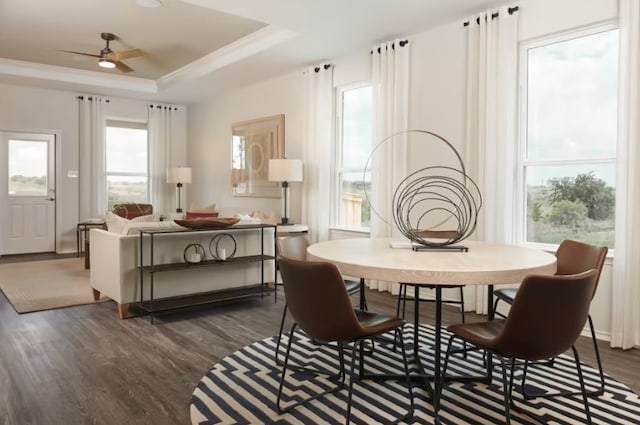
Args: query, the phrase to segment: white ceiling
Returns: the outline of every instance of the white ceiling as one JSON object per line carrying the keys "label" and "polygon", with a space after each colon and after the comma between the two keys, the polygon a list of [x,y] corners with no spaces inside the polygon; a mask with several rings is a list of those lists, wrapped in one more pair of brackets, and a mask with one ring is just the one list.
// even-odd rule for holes
{"label": "white ceiling", "polygon": [[[377,43],[422,32],[432,27],[459,19],[504,2],[500,0],[162,0],[163,6],[156,8],[142,8],[134,0],[0,0],[0,82],[183,103],[197,102],[222,91],[259,81],[362,50],[367,50]],[[62,52],[66,50],[96,54],[106,45],[99,35],[108,31],[118,37],[109,46],[115,51],[137,48],[144,52],[143,56],[124,60],[135,71],[128,73],[100,68],[95,58]]]}

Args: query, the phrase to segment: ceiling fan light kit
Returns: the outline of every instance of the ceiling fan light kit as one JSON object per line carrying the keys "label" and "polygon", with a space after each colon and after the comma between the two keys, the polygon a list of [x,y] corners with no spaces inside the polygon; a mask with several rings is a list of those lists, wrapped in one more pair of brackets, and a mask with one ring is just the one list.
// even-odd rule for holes
{"label": "ceiling fan light kit", "polygon": [[105,68],[112,69],[116,67],[116,64],[111,60],[107,58],[101,58],[98,62],[98,64],[100,67]]}
{"label": "ceiling fan light kit", "polygon": [[106,46],[101,50],[99,54],[95,54],[66,50],[61,50],[64,52],[76,55],[92,57],[98,58],[98,65],[103,68],[110,69],[117,68],[119,71],[127,73],[133,71],[133,69],[124,63],[121,59],[133,58],[141,56],[145,53],[139,49],[132,49],[121,51],[115,51],[111,50],[109,43],[117,38],[113,33],[101,32],[101,38],[106,41]]}

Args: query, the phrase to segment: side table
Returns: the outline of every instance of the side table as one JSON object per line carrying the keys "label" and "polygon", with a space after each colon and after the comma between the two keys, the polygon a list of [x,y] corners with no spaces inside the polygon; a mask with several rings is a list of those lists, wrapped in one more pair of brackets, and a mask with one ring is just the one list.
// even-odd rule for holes
{"label": "side table", "polygon": [[84,253],[85,261],[85,269],[90,269],[89,244],[89,232],[91,228],[105,228],[105,222],[101,220],[90,220],[88,221],[84,221],[77,224],[76,231],[77,257],[81,257]]}
{"label": "side table", "polygon": [[284,236],[295,235],[305,233],[307,233],[309,229],[309,226],[305,224],[292,224],[288,225],[278,224],[276,232],[278,236]]}

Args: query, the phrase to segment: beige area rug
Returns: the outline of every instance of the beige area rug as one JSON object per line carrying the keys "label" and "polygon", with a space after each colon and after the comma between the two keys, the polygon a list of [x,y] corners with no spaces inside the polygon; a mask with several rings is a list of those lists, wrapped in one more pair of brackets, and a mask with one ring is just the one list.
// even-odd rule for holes
{"label": "beige area rug", "polygon": [[[18,313],[25,313],[94,303],[92,290],[89,281],[89,270],[84,270],[84,258],[71,258],[67,259],[0,264],[0,288]],[[103,297],[99,302],[108,300]]]}

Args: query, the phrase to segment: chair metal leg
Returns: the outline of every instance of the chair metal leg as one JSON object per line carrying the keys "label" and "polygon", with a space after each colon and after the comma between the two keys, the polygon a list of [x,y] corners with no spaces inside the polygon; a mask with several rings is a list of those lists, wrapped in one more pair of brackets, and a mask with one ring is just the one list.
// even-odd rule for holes
{"label": "chair metal leg", "polygon": [[279,354],[279,350],[281,343],[282,336],[284,328],[284,325],[287,313],[287,305],[286,302],[284,307],[281,321],[278,335],[277,340],[277,344],[275,350],[275,357],[276,365],[280,367],[281,363],[278,358]]}
{"label": "chair metal leg", "polygon": [[[508,382],[512,379],[507,380],[507,369],[504,358],[502,356],[498,356],[500,360],[503,384],[503,395],[505,407],[505,424],[509,425],[511,422],[511,401]],[[491,352],[490,355],[494,355]]]}
{"label": "chair metal leg", "polygon": [[588,321],[590,328],[593,345],[600,377],[600,387],[596,391],[588,392],[589,395],[594,395],[598,396],[603,394],[605,390],[605,376],[603,370],[600,354],[598,346],[594,327],[592,317],[588,314]]}
{"label": "chair metal leg", "polygon": [[449,358],[455,337],[455,335],[451,335],[448,342],[444,362],[442,368],[441,377],[437,386],[434,390],[433,401],[433,406],[436,413],[440,408],[440,401],[443,388],[446,376],[447,368],[448,368]]}
{"label": "chair metal leg", "polygon": [[[340,354],[341,367],[341,371],[339,375],[339,382],[337,386],[324,391],[309,398],[292,404],[286,407],[282,408],[280,404],[290,354],[292,343],[294,339],[294,334],[296,326],[295,322],[292,326],[285,356],[281,378],[276,401],[277,410],[281,414],[285,413],[301,405],[321,397],[327,394],[338,391],[344,388],[344,362],[342,357]],[[307,373],[315,374],[315,371],[308,370]],[[342,352],[342,346],[339,344],[340,352]]]}
{"label": "chair metal leg", "polygon": [[587,418],[587,424],[591,425],[592,421],[589,406],[588,395],[585,387],[583,375],[578,352],[573,345],[572,348],[578,373],[579,380],[583,401],[585,409],[585,413]]}
{"label": "chair metal leg", "polygon": [[[592,341],[594,348],[599,375],[599,386],[593,390],[587,390],[586,392],[588,396],[599,396],[603,394],[605,389],[605,377],[596,338],[593,322],[590,314],[588,317],[588,321],[590,328]],[[524,373],[522,382],[521,391],[524,398],[528,400],[539,397],[544,398],[549,398],[561,396],[571,396],[580,395],[582,391],[564,391],[541,394],[540,395],[528,393],[525,389],[525,380],[526,374]],[[549,361],[550,362],[540,363],[549,366],[553,366],[554,358]],[[526,366],[525,364],[525,373],[526,372]]]}
{"label": "chair metal leg", "polygon": [[[355,372],[356,353],[358,350],[358,346],[362,344],[362,340],[353,344],[352,347],[351,360],[349,380],[348,393],[347,404],[346,425],[349,425],[350,421],[352,396],[353,384],[355,375],[354,370]],[[362,363],[362,356],[360,360]]]}

